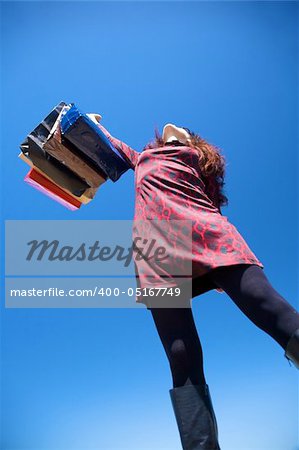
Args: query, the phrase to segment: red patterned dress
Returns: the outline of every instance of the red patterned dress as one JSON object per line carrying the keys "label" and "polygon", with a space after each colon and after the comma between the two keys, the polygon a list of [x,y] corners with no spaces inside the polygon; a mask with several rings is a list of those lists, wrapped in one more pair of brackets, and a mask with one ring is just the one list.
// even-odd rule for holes
{"label": "red patterned dress", "polygon": [[[192,298],[213,289],[221,291],[208,277],[208,272],[215,268],[222,266],[228,266],[242,263],[253,264],[264,267],[249,247],[241,235],[222,213],[205,191],[205,185],[201,176],[198,151],[194,148],[181,144],[177,145],[172,143],[156,148],[148,148],[139,153],[126,144],[115,138],[99,123],[100,128],[128,162],[135,173],[135,205],[134,224],[139,223],[143,225],[133,227],[136,235],[143,231],[147,238],[155,230],[159,236],[163,235],[168,249],[173,249],[173,273],[167,273],[166,265],[155,272],[155,267],[144,266],[145,261],[135,261],[135,268],[137,277],[137,286],[143,288],[162,284],[162,277],[167,275],[168,285],[174,287],[179,285],[178,279],[174,275],[176,269],[183,270],[182,259],[192,267]],[[191,246],[184,248],[183,229],[178,228],[178,232],[173,232],[172,224],[182,223],[186,219],[190,225],[188,237],[191,229]],[[145,227],[146,219],[153,220],[161,220],[168,225],[161,234],[156,228]],[[142,296],[136,296],[136,302],[148,305],[147,298]],[[179,237],[180,244],[179,251],[183,257],[179,258],[175,248]]]}

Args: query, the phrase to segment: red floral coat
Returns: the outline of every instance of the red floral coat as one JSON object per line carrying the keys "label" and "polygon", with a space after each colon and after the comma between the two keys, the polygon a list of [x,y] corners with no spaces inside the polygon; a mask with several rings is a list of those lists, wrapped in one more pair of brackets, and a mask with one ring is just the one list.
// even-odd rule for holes
{"label": "red floral coat", "polygon": [[[222,292],[208,277],[208,271],[220,266],[228,266],[242,263],[255,264],[263,268],[262,262],[257,258],[236,228],[220,210],[208,195],[205,189],[205,184],[201,176],[198,151],[190,146],[169,144],[156,148],[151,148],[138,152],[123,142],[112,136],[100,123],[100,128],[128,162],[130,166],[135,172],[135,207],[133,237],[142,235],[147,237],[158,236],[160,240],[172,254],[171,264],[158,267],[141,259],[140,261],[135,260],[135,266],[137,278],[137,285],[141,288],[164,285],[167,278],[167,286],[180,286],[180,274],[183,280],[191,266],[192,291],[191,298],[213,289]],[[143,295],[136,297],[136,302],[148,304],[147,299]],[[154,220],[163,221],[163,227],[152,226]],[[185,227],[186,223],[190,226]]]}

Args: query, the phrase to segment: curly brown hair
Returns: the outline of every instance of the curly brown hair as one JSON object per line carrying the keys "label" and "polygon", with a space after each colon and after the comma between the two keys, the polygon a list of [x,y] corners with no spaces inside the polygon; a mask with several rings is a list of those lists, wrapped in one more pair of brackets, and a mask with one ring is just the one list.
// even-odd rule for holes
{"label": "curly brown hair", "polygon": [[[221,211],[220,207],[223,206],[228,205],[228,199],[224,192],[225,179],[225,171],[226,161],[219,147],[209,143],[198,134],[185,127],[180,127],[185,129],[190,135],[190,142],[187,146],[197,149],[199,154],[199,160],[202,180],[205,184],[207,194],[217,208]],[[161,135],[157,127],[155,127],[155,138],[146,145],[145,145],[143,149],[162,147],[165,145]]]}

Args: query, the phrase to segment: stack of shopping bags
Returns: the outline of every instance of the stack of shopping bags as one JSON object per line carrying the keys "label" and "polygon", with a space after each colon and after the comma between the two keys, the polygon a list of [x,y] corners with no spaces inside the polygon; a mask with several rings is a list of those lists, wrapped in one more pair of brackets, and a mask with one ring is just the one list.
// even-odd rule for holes
{"label": "stack of shopping bags", "polygon": [[18,156],[31,167],[23,180],[71,210],[76,210],[93,199],[99,187],[109,179],[115,182],[129,169],[129,165],[97,125],[94,116],[81,112],[74,103],[67,104],[61,101],[47,116],[26,138],[20,146],[22,151]]}

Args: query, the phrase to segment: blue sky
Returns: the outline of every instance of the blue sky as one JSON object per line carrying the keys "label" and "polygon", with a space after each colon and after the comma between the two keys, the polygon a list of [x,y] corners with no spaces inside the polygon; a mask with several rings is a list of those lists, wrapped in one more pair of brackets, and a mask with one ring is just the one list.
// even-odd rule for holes
{"label": "blue sky", "polygon": [[[221,148],[227,159],[226,193],[230,203],[222,211],[238,229],[265,267],[265,272],[276,289],[298,309],[297,261],[298,239],[298,2],[2,2],[2,136],[2,239],[5,219],[83,220],[132,219],[134,210],[134,172],[129,170],[117,183],[106,182],[92,203],[75,212],[69,211],[24,183],[27,166],[18,159],[19,145],[27,134],[59,101],[74,102],[84,111],[101,113],[103,125],[114,135],[139,150],[154,136],[154,127],[161,129],[166,122],[182,123]],[[170,370],[150,314],[146,309],[6,309],[1,302],[2,423],[2,450],[153,450],[180,450],[180,442],[168,391],[172,387]],[[222,450],[298,450],[298,372],[288,364],[278,344],[244,317],[227,295],[214,291],[193,299],[193,312],[203,346],[206,374],[218,422]]]}

